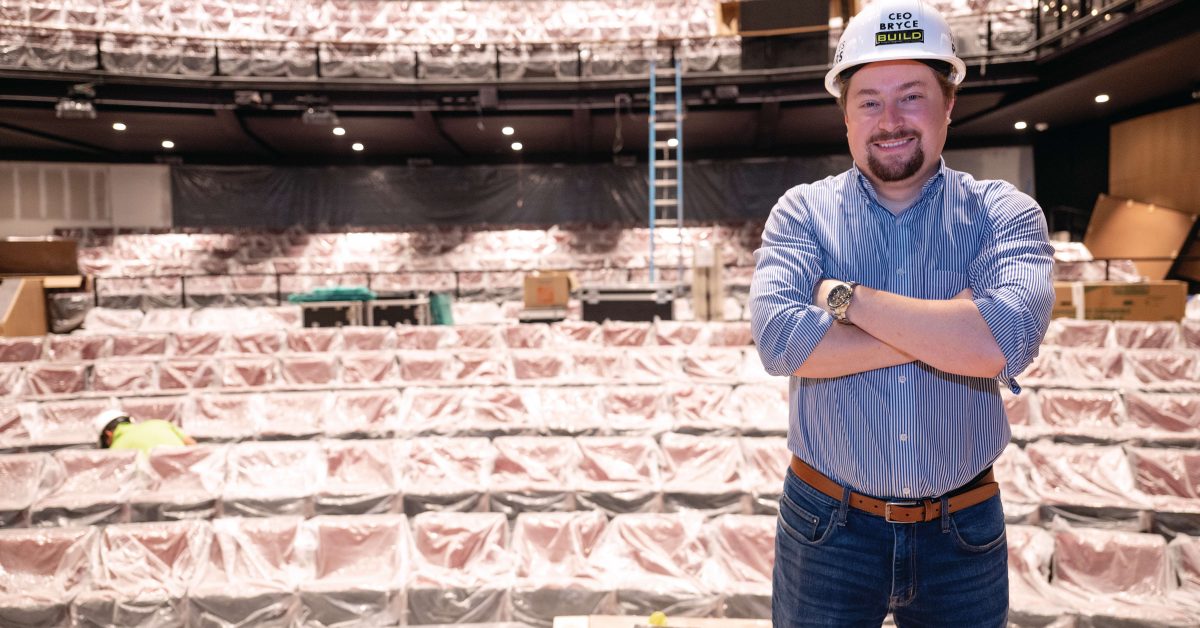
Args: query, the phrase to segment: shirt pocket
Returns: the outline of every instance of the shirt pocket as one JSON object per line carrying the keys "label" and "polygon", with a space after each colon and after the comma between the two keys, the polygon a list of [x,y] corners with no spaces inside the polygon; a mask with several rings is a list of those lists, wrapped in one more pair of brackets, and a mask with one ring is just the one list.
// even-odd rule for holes
{"label": "shirt pocket", "polygon": [[966,274],[951,271],[933,270],[926,277],[925,293],[924,298],[929,299],[944,300],[952,298],[968,286],[968,278]]}

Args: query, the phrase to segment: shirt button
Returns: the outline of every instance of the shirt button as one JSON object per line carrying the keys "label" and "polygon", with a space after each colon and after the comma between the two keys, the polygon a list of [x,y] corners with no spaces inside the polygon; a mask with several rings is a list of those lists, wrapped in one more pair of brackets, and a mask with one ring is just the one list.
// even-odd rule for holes
{"label": "shirt button", "polygon": [[903,442],[907,442],[908,440],[908,435],[906,434],[900,434],[899,436],[899,440]]}
{"label": "shirt button", "polygon": [[902,375],[901,374],[898,378],[899,383],[903,384],[907,382],[906,376]]}
{"label": "shirt button", "polygon": [[902,490],[902,494],[906,496],[910,495],[911,492],[909,487],[904,487]]}

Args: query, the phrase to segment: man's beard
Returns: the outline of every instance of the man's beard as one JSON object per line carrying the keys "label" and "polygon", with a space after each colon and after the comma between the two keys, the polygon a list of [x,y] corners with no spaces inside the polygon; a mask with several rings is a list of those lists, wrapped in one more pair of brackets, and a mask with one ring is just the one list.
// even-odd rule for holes
{"label": "man's beard", "polygon": [[886,142],[911,136],[916,145],[915,149],[907,160],[900,162],[892,162],[886,163],[878,158],[873,151],[868,148],[868,168],[880,181],[891,182],[906,180],[919,172],[924,163],[925,156],[920,142],[921,137],[918,131],[905,129],[892,134],[882,133],[871,138],[869,143]]}

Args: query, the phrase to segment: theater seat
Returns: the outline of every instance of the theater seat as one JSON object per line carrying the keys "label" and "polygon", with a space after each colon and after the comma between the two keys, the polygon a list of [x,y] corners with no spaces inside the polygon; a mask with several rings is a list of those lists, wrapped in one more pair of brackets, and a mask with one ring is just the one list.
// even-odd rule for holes
{"label": "theater seat", "polygon": [[0,626],[34,626],[50,628],[67,628],[72,625],[70,607],[76,595],[90,585],[91,558],[99,535],[99,528],[85,526],[45,529],[0,529]]}
{"label": "theater seat", "polygon": [[471,513],[425,512],[412,519],[412,533],[415,550],[412,577],[408,592],[408,624],[460,624],[506,621],[509,617],[509,594],[515,575],[515,562],[508,548],[508,522],[502,513]]}
{"label": "theater seat", "polygon": [[406,575],[412,571],[412,544],[407,520],[403,515],[382,514],[347,517],[331,516],[316,517],[305,523],[308,544],[314,548],[311,578],[300,586],[299,625],[315,628],[356,625],[375,626],[397,625],[403,621],[405,604],[403,595]]}
{"label": "theater seat", "polygon": [[724,597],[722,613],[723,617],[767,619],[771,617],[771,588],[775,546],[776,519],[770,516],[724,515],[710,520],[704,526],[704,540],[709,556],[703,567],[701,578],[709,590],[722,592]]}
{"label": "theater seat", "polygon": [[32,508],[31,521],[33,526],[50,527],[125,522],[129,520],[128,497],[139,481],[137,459],[140,452],[136,450],[91,450],[69,449],[55,452],[43,470],[37,499]]}
{"label": "theater seat", "polygon": [[517,565],[517,578],[512,589],[513,620],[532,625],[547,626],[553,623],[554,616],[573,616],[615,613],[615,591],[598,578],[588,559],[607,524],[607,519],[601,511],[555,513],[523,513],[518,515],[514,525],[511,545]]}
{"label": "theater seat", "polygon": [[297,543],[303,519],[296,517],[274,517],[270,518],[226,518],[213,521],[212,541],[208,555],[199,568],[196,580],[188,590],[188,622],[195,626],[219,626],[231,628],[289,628],[295,621],[298,609],[297,585],[309,575]]}

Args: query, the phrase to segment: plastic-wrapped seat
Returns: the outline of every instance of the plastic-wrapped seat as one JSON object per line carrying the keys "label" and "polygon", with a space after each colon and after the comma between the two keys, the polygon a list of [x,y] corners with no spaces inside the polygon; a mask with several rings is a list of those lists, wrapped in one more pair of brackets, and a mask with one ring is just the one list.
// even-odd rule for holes
{"label": "plastic-wrapped seat", "polygon": [[181,626],[186,621],[185,594],[199,566],[208,558],[212,530],[208,521],[189,521],[141,523],[107,526],[100,536],[98,558],[90,567],[92,582],[90,589],[75,598],[74,611],[77,626],[111,626],[136,627]]}
{"label": "plastic-wrapped seat", "polygon": [[151,452],[146,462],[142,485],[129,496],[131,518],[135,521],[163,521],[213,518],[218,513],[218,503],[225,482],[228,447],[223,445],[197,445],[185,447],[158,447]]}
{"label": "plastic-wrapped seat", "polygon": [[1132,468],[1121,447],[1081,445],[1067,445],[1045,442],[1028,444],[1024,450],[1030,460],[1032,485],[1040,497],[1043,520],[1051,520],[1055,514],[1073,520],[1082,520],[1094,525],[1140,527],[1140,512],[1151,507],[1147,499],[1137,490]]}
{"label": "plastic-wrapped seat", "polygon": [[38,360],[42,357],[45,339],[41,335],[32,337],[20,337],[0,338],[0,362],[32,362]]}
{"label": "plastic-wrapped seat", "polygon": [[227,388],[258,388],[273,385],[278,381],[278,359],[272,355],[270,356],[240,357],[229,357],[221,360],[221,367],[222,385]]}
{"label": "plastic-wrapped seat", "polygon": [[669,616],[695,617],[714,616],[720,608],[721,595],[711,589],[699,578],[708,553],[703,541],[704,517],[698,513],[685,513],[667,514],[627,514],[614,517],[591,554],[589,561],[605,583],[617,586],[618,614],[644,616],[654,611],[662,611]]}
{"label": "plastic-wrapped seat", "polygon": [[787,433],[789,420],[788,391],[786,378],[778,378],[778,382],[747,384],[736,386],[727,402],[728,408],[721,410],[737,417],[741,434],[749,435],[783,435]]}
{"label": "plastic-wrapped seat", "polygon": [[1126,452],[1134,471],[1137,489],[1148,497],[1154,508],[1153,530],[1172,536],[1179,533],[1200,535],[1200,452],[1182,449],[1140,448],[1129,447]]}
{"label": "plastic-wrapped seat", "polygon": [[309,515],[313,514],[313,499],[322,486],[326,470],[325,459],[319,444],[314,441],[290,442],[256,442],[242,443],[231,447],[228,456],[227,477],[222,500],[225,514],[242,516]]}
{"label": "plastic-wrapped seat", "polygon": [[599,509],[609,514],[662,511],[662,453],[655,441],[648,437],[578,437],[576,441],[583,458],[578,471],[576,500],[579,509]]}
{"label": "plastic-wrapped seat", "polygon": [[408,434],[454,436],[476,435],[489,436],[531,434],[537,432],[536,416],[537,390],[513,387],[493,387],[489,388],[410,388],[405,391],[407,414],[402,430]]}
{"label": "plastic-wrapped seat", "polygon": [[321,434],[320,424],[334,411],[335,393],[328,391],[318,392],[276,392],[264,393],[260,400],[260,418],[257,431],[259,438],[265,439],[280,438],[310,438]]}
{"label": "plastic-wrapped seat", "polygon": [[1164,350],[1143,349],[1139,350],[1127,350],[1125,354],[1125,375],[1137,388],[1170,391],[1197,391],[1200,387],[1197,383],[1198,364],[1195,351],[1187,350]]}
{"label": "plastic-wrapped seat", "polygon": [[72,334],[70,335],[49,335],[47,339],[45,351],[46,359],[55,362],[73,362],[88,361],[107,358],[111,356],[112,347],[110,336],[97,334]]}
{"label": "plastic-wrapped seat", "polygon": [[457,363],[452,354],[433,351],[415,351],[406,350],[397,352],[401,378],[405,383],[435,382],[451,382],[457,380],[457,373],[455,369]]}
{"label": "plastic-wrapped seat", "polygon": [[189,357],[214,356],[222,352],[226,337],[223,333],[211,331],[197,331],[177,330],[172,333],[173,345],[172,354],[179,357]]}
{"label": "plastic-wrapped seat", "polygon": [[1113,336],[1117,346],[1130,349],[1173,349],[1181,345],[1180,326],[1177,322],[1165,321],[1159,322],[1137,321],[1114,321],[1113,326]]}
{"label": "plastic-wrapped seat", "polygon": [[1074,621],[1070,606],[1056,594],[1049,582],[1051,560],[1054,550],[1054,538],[1052,533],[1042,528],[1025,525],[1009,525],[1006,529],[1009,573],[1010,603],[1010,621],[1018,626],[1074,626],[1074,623],[1055,623],[1063,620]]}
{"label": "plastic-wrapped seat", "polygon": [[513,620],[535,626],[552,626],[554,617],[606,614],[615,613],[615,591],[600,580],[587,559],[607,525],[607,517],[600,511],[554,513],[522,513],[517,516],[513,529],[511,546],[517,565],[517,577],[511,591]]}
{"label": "plastic-wrapped seat", "polygon": [[331,354],[306,354],[302,355],[284,356],[279,359],[279,368],[282,381],[290,386],[324,386],[338,383],[338,358]]}
{"label": "plastic-wrapped seat", "polygon": [[227,394],[209,393],[196,396],[191,415],[186,419],[182,427],[186,433],[198,440],[232,441],[253,437],[257,432],[257,419],[262,412],[260,394]]}
{"label": "plastic-wrapped seat", "polygon": [[351,516],[318,516],[305,523],[310,545],[315,546],[311,578],[300,585],[301,606],[298,624],[314,628],[338,626],[388,626],[400,624],[404,620],[406,575],[412,571],[411,542],[407,518],[397,514]]}
{"label": "plastic-wrapped seat", "polygon": [[1116,440],[1125,418],[1125,408],[1119,394],[1114,391],[1089,391],[1044,389],[1037,392],[1039,416],[1047,431],[1056,434],[1082,436],[1104,440]]}
{"label": "plastic-wrapped seat", "polygon": [[176,358],[163,361],[159,366],[157,386],[160,390],[186,389],[219,387],[223,379],[221,375],[221,363],[214,359],[183,359]]}
{"label": "plastic-wrapped seat", "polygon": [[1168,553],[1169,559],[1179,583],[1179,588],[1171,593],[1171,599],[1181,606],[1193,609],[1195,613],[1200,613],[1200,537],[1185,535],[1179,535],[1168,544]]}
{"label": "plastic-wrapped seat", "polygon": [[342,351],[375,351],[390,350],[394,348],[395,340],[393,329],[389,327],[352,327],[341,328],[342,346]]}
{"label": "plastic-wrapped seat", "polygon": [[158,419],[170,422],[181,426],[188,415],[190,407],[190,399],[185,396],[148,396],[146,397],[122,397],[120,401],[121,409],[125,412],[135,421],[142,421]]}
{"label": "plastic-wrapped seat", "polygon": [[297,547],[303,520],[299,517],[275,517],[271,518],[226,518],[214,520],[212,524],[213,533],[209,552],[188,592],[188,624],[195,626],[234,628],[289,628],[294,625],[299,605],[297,586],[308,574]]}
{"label": "plastic-wrapped seat", "polygon": [[1055,544],[1053,557],[1054,589],[1059,596],[1070,603],[1079,614],[1087,618],[1095,625],[1116,625],[1137,622],[1143,625],[1168,626],[1195,626],[1196,617],[1192,612],[1173,606],[1167,596],[1171,574],[1167,556],[1165,539],[1159,535],[1097,529],[1073,528],[1059,523],[1054,532]]}
{"label": "plastic-wrapped seat", "polygon": [[1104,348],[1110,346],[1110,338],[1113,322],[1105,320],[1093,320],[1061,318],[1051,320],[1042,344],[1056,346],[1082,348]]}
{"label": "plastic-wrapped seat", "polygon": [[112,355],[116,357],[131,356],[164,356],[167,352],[169,335],[164,333],[136,333],[132,334],[117,334],[112,337]]}
{"label": "plastic-wrapped seat", "polygon": [[0,494],[0,528],[26,526],[29,522],[30,511],[36,497],[41,481],[42,471],[48,460],[48,454],[35,453],[31,454],[14,454],[0,456],[0,477],[3,481],[4,489]]}
{"label": "plastic-wrapped seat", "polygon": [[247,331],[235,331],[229,334],[227,341],[228,350],[233,353],[273,355],[280,353],[285,345],[285,332],[270,330],[249,330]]}
{"label": "plastic-wrapped seat", "polygon": [[346,353],[340,355],[342,383],[356,385],[381,385],[394,384],[399,381],[399,368],[394,351],[375,351]]}
{"label": "plastic-wrapped seat", "polygon": [[732,401],[733,388],[729,385],[680,383],[669,386],[667,394],[675,431],[691,433],[704,433],[716,435],[735,435],[741,427],[742,419]]}
{"label": "plastic-wrapped seat", "polygon": [[138,481],[137,459],[140,453],[136,450],[96,450],[66,449],[55,452],[43,468],[38,495],[31,512],[31,522],[33,526],[52,527],[128,522],[128,497]]}
{"label": "plastic-wrapped seat", "polygon": [[34,443],[33,439],[40,426],[38,407],[35,403],[18,404],[14,403],[0,403],[0,451],[9,450],[20,450]]}
{"label": "plastic-wrapped seat", "polygon": [[1000,486],[1006,521],[1010,523],[1036,523],[1040,499],[1032,479],[1032,465],[1027,455],[1016,443],[1010,443],[994,463],[995,475]]}
{"label": "plastic-wrapped seat", "polygon": [[412,536],[415,549],[411,582],[408,591],[407,619],[409,624],[456,624],[507,621],[510,608],[510,590],[515,578],[515,561],[508,547],[508,522],[502,513],[467,513],[425,512],[412,519]]}
{"label": "plastic-wrapped seat", "polygon": [[491,510],[506,513],[510,518],[521,512],[572,510],[574,506],[574,471],[583,459],[574,440],[566,437],[500,437],[491,441],[497,452],[494,461],[489,490]]}
{"label": "plastic-wrapped seat", "polygon": [[709,515],[724,514],[745,514],[751,511],[743,474],[745,464],[737,437],[695,436],[668,432],[661,437],[660,445],[665,463],[663,477],[664,510],[669,513],[684,510],[697,510]]}
{"label": "plastic-wrapped seat", "polygon": [[709,590],[723,592],[722,616],[733,618],[771,618],[772,579],[777,523],[775,517],[748,515],[724,515],[705,523],[704,538],[709,557],[703,567],[702,578]]}
{"label": "plastic-wrapped seat", "polygon": [[400,458],[396,454],[397,442],[388,440],[326,440],[321,443],[324,453],[326,468],[325,481],[315,500],[315,509],[318,514],[341,515],[397,512],[401,506],[401,499],[398,493],[400,471],[398,467]]}
{"label": "plastic-wrapped seat", "polygon": [[85,392],[89,389],[90,372],[89,365],[81,363],[63,363],[42,362],[28,364],[25,368],[28,394],[36,396],[46,396],[76,394]]}
{"label": "plastic-wrapped seat", "polygon": [[400,422],[401,395],[395,388],[386,389],[342,390],[336,393],[332,412],[328,415],[320,417],[320,429],[323,434],[332,437],[387,437],[399,430]]}
{"label": "plastic-wrapped seat", "polygon": [[752,502],[751,510],[753,514],[777,515],[785,476],[792,455],[785,437],[740,438],[744,466],[745,484]]}
{"label": "plastic-wrapped seat", "polygon": [[657,384],[668,381],[675,381],[684,378],[680,361],[681,354],[679,349],[672,347],[647,347],[634,349],[624,349],[615,374],[618,380],[624,383]]}
{"label": "plastic-wrapped seat", "polygon": [[0,529],[0,626],[35,626],[49,628],[66,628],[72,625],[70,606],[76,595],[88,585],[93,551],[100,531],[93,527],[69,527],[49,529]]}
{"label": "plastic-wrapped seat", "polygon": [[609,320],[601,324],[601,338],[604,345],[608,346],[631,347],[646,347],[652,334],[652,323],[635,322],[613,321]]}
{"label": "plastic-wrapped seat", "polygon": [[404,511],[411,516],[428,510],[468,512],[488,510],[487,492],[496,452],[490,442],[483,438],[434,438],[415,438],[405,442],[399,449],[405,454],[397,457],[405,461],[401,486],[404,502]]}
{"label": "plastic-wrapped seat", "polygon": [[91,390],[99,392],[116,392],[124,394],[139,391],[151,391],[157,389],[157,362],[146,359],[123,359],[119,360],[103,360],[95,362],[92,366],[92,373]]}
{"label": "plastic-wrapped seat", "polygon": [[340,343],[341,337],[338,328],[300,328],[286,331],[286,346],[289,351],[301,353],[326,353],[338,351],[341,347]]}
{"label": "plastic-wrapped seat", "polygon": [[1151,437],[1157,440],[1170,440],[1175,437],[1192,440],[1200,435],[1200,394],[1152,393],[1130,390],[1125,393],[1126,410],[1129,422],[1142,430],[1152,433]]}
{"label": "plastic-wrapped seat", "polygon": [[76,399],[59,401],[44,401],[37,406],[37,418],[30,416],[26,417],[31,421],[36,422],[36,433],[32,434],[33,441],[30,445],[45,446],[59,446],[84,444],[94,446],[99,436],[93,428],[93,418],[102,411],[111,408],[111,404],[105,399]]}
{"label": "plastic-wrapped seat", "polygon": [[603,403],[609,433],[636,435],[659,435],[672,429],[672,418],[667,407],[666,400],[661,387],[653,386],[612,386],[606,388]]}
{"label": "plastic-wrapped seat", "polygon": [[680,355],[680,366],[684,375],[689,378],[696,381],[708,381],[730,383],[740,380],[744,359],[744,351],[740,348],[690,348]]}
{"label": "plastic-wrapped seat", "polygon": [[551,434],[580,435],[590,435],[603,433],[607,427],[603,408],[604,392],[602,388],[597,386],[576,386],[567,387],[549,386],[540,388],[538,401],[539,415],[535,422]]}

